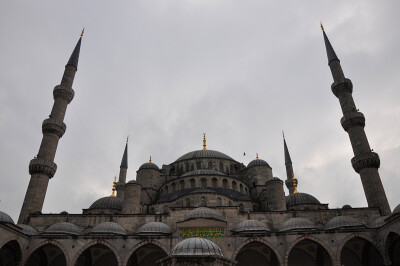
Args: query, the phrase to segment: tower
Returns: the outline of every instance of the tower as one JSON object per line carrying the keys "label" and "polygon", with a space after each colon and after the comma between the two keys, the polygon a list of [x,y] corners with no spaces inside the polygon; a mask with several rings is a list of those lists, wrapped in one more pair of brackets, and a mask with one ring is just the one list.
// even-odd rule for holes
{"label": "tower", "polygon": [[72,101],[74,94],[72,87],[76,71],[77,71],[80,49],[83,31],[66,66],[60,85],[56,86],[53,91],[54,102],[51,113],[48,118],[43,121],[42,126],[42,130],[43,136],[39,151],[36,157],[29,162],[29,172],[31,176],[30,180],[20,214],[18,222],[24,224],[28,222],[29,213],[41,212],[45,197],[49,180],[53,177],[58,167],[54,162],[56,152],[59,140],[66,131],[66,124],[63,122],[68,104]]}
{"label": "tower", "polygon": [[121,162],[120,169],[119,178],[116,189],[117,189],[117,197],[121,198],[122,200],[124,197],[124,186],[126,182],[127,171],[128,167],[128,139],[127,137],[125,149],[123,155]]}
{"label": "tower", "polygon": [[294,177],[293,167],[290,155],[288,149],[284,134],[283,132],[284,150],[285,164],[286,168],[287,178],[285,182],[287,189],[288,187],[289,193],[290,194],[296,193],[295,192],[295,186],[296,186],[298,181]]}
{"label": "tower", "polygon": [[354,156],[351,160],[352,165],[354,169],[360,176],[369,207],[379,207],[383,216],[391,213],[388,201],[379,175],[378,169],[380,166],[380,159],[377,153],[373,152],[370,147],[364,128],[365,124],[365,117],[356,107],[355,103],[352,96],[353,86],[351,80],[345,77],[339,60],[321,24],[328,60],[328,64],[330,68],[334,81],[331,87],[333,93],[339,100],[343,114],[341,120],[341,124],[344,130],[348,133],[353,150]]}

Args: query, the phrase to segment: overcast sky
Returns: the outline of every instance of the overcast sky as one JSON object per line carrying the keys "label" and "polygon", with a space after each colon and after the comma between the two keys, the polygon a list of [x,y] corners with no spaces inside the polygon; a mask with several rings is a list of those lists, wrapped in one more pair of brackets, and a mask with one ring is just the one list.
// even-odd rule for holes
{"label": "overcast sky", "polygon": [[55,160],[58,166],[57,174],[49,182],[43,213],[67,211],[78,214],[98,198],[110,195],[114,176],[118,174],[126,137],[130,135],[128,180],[136,179],[136,171],[150,156],[157,165],[169,164],[185,153],[202,148],[202,132],[207,133],[207,148],[223,152],[246,165],[258,154],[272,166],[274,177],[286,178],[281,131],[284,130],[299,184],[298,190],[313,195],[333,209],[348,204],[354,207],[366,207],[367,203],[359,176],[352,168],[350,161],[353,155],[348,135],[340,125],[341,111],[339,103],[330,88],[332,81],[319,23],[321,19],[346,75],[353,81],[355,104],[366,117],[366,132],[371,146],[381,157],[380,175],[392,210],[400,201],[400,170],[398,166],[400,155],[400,56],[399,15],[400,5],[398,1],[310,1],[226,1],[204,0],[170,1],[0,1],[0,58],[0,170],[0,208],[17,220],[29,181],[28,163],[37,153],[42,138],[41,123],[50,113],[53,103],[52,90],[61,80],[65,65],[79,37],[81,29],[85,27],[78,70],[74,83],[75,97],[68,108],[65,120],[68,129],[59,144]]}

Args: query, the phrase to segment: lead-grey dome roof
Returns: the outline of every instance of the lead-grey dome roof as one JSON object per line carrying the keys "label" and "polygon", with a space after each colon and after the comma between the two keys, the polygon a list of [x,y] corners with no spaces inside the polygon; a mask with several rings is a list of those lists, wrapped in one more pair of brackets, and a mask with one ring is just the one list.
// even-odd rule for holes
{"label": "lead-grey dome roof", "polygon": [[283,232],[284,231],[297,230],[312,229],[316,229],[316,227],[314,223],[308,219],[299,217],[294,217],[296,218],[291,218],[287,220],[282,224],[281,229],[280,231]]}
{"label": "lead-grey dome roof", "polygon": [[13,219],[6,213],[1,211],[0,211],[0,222],[7,223],[15,224],[14,223]]}
{"label": "lead-grey dome roof", "polygon": [[208,175],[222,176],[226,176],[227,175],[221,172],[209,169],[199,169],[201,170],[196,170],[188,172],[182,175],[181,177],[195,176]]}
{"label": "lead-grey dome roof", "polygon": [[79,228],[75,225],[71,223],[65,222],[60,222],[50,226],[42,232],[44,233],[53,234],[64,234],[79,235],[80,233],[80,232]]}
{"label": "lead-grey dome roof", "polygon": [[126,183],[128,184],[136,184],[141,185],[135,180],[131,180]]}
{"label": "lead-grey dome roof", "polygon": [[394,209],[392,213],[395,214],[396,213],[400,213],[400,204],[398,205],[394,208]]}
{"label": "lead-grey dome roof", "polygon": [[184,220],[189,220],[201,218],[208,219],[224,221],[222,217],[218,215],[215,211],[209,208],[204,207],[200,207],[192,210],[186,215]]}
{"label": "lead-grey dome roof", "polygon": [[126,230],[120,225],[116,223],[112,222],[106,222],[96,225],[90,232],[90,233],[95,234],[109,234],[126,235]]}
{"label": "lead-grey dome roof", "polygon": [[255,159],[257,160],[252,160],[247,166],[247,168],[250,168],[256,166],[266,166],[270,168],[271,168],[269,164],[264,160],[260,159]]}
{"label": "lead-grey dome roof", "polygon": [[202,158],[211,158],[224,159],[228,160],[235,161],[234,159],[227,155],[221,152],[212,150],[197,150],[188,153],[178,158],[175,162],[177,162],[187,160]]}
{"label": "lead-grey dome roof", "polygon": [[268,226],[257,220],[244,220],[235,226],[235,227],[232,231],[239,233],[242,232],[260,232],[271,231]]}
{"label": "lead-grey dome roof", "polygon": [[304,204],[321,204],[315,197],[306,193],[294,193],[287,196],[286,197],[286,204],[289,206]]}
{"label": "lead-grey dome roof", "polygon": [[338,216],[333,218],[326,223],[324,227],[325,230],[329,230],[342,228],[351,227],[357,227],[364,226],[364,224],[363,224],[355,218],[348,216]]}
{"label": "lead-grey dome roof", "polygon": [[26,234],[27,235],[36,235],[38,234],[37,230],[35,230],[32,226],[24,224],[17,224],[18,227],[22,228],[22,233]]}
{"label": "lead-grey dome roof", "polygon": [[158,166],[157,165],[153,163],[148,162],[143,164],[139,167],[138,171],[139,170],[146,169],[154,169],[159,171],[160,170]]}
{"label": "lead-grey dome roof", "polygon": [[171,228],[167,224],[160,222],[150,222],[143,225],[137,230],[137,234],[171,234],[172,232]]}
{"label": "lead-grey dome roof", "polygon": [[211,255],[223,256],[223,253],[219,246],[213,242],[207,239],[199,238],[189,238],[180,242],[172,249],[171,254],[173,256],[213,256]]}
{"label": "lead-grey dome roof", "polygon": [[382,216],[376,219],[372,222],[370,227],[375,228],[381,227],[382,226],[386,223],[385,220],[385,219],[389,217],[390,216]]}
{"label": "lead-grey dome roof", "polygon": [[88,208],[90,209],[109,209],[122,210],[122,199],[118,197],[114,197],[108,196],[109,197],[104,197],[97,200]]}

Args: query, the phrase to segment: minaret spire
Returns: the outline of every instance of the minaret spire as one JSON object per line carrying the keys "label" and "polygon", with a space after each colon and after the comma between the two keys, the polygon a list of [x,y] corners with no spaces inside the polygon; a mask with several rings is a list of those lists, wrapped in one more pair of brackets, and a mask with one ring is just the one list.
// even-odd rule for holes
{"label": "minaret spire", "polygon": [[54,162],[56,152],[59,140],[66,131],[66,126],[64,122],[63,123],[67,107],[74,97],[74,91],[72,87],[77,68],[82,36],[78,41],[72,54],[66,66],[62,79],[61,84],[55,87],[53,91],[54,103],[49,118],[45,119],[42,124],[42,130],[43,136],[39,151],[36,157],[30,161],[29,168],[29,172],[31,176],[19,218],[18,223],[27,224],[30,213],[41,212],[45,197],[49,180],[53,177],[58,167]]}
{"label": "minaret spire", "polygon": [[128,167],[128,145],[129,135],[126,139],[126,143],[123,155],[120,166],[120,171],[119,175],[118,182],[116,185],[117,197],[122,198],[123,200],[124,194],[124,186],[126,182],[127,171]]}
{"label": "minaret spire", "polygon": [[288,149],[285,138],[284,132],[282,131],[283,138],[284,144],[284,150],[285,164],[286,168],[287,178],[285,181],[286,187],[288,188],[289,192],[289,194],[297,193],[297,187],[298,181],[294,177],[293,167],[292,163]]}
{"label": "minaret spire", "polygon": [[322,26],[324,40],[328,58],[328,64],[331,70],[334,82],[331,87],[333,93],[339,100],[343,114],[341,120],[341,124],[344,130],[348,133],[353,150],[354,156],[351,160],[354,169],[360,176],[369,207],[376,207],[380,208],[382,215],[389,215],[391,211],[380,177],[378,170],[380,166],[380,159],[377,153],[372,152],[364,129],[365,125],[365,118],[363,114],[358,111],[352,96],[353,86],[350,79],[345,78],[341,65],[325,32]]}

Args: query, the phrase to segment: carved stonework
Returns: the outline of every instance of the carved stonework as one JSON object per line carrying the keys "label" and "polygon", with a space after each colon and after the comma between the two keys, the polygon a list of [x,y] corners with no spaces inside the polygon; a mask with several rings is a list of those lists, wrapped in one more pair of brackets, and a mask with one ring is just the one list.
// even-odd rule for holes
{"label": "carved stonework", "polygon": [[364,115],[360,112],[352,112],[350,113],[346,113],[341,119],[341,124],[344,129],[346,132],[351,128],[357,126],[364,127],[365,125],[365,119]]}
{"label": "carved stonework", "polygon": [[66,130],[66,125],[64,122],[51,118],[47,118],[49,119],[45,119],[42,124],[42,130],[43,134],[50,133],[56,134],[60,138],[62,137]]}
{"label": "carved stonework", "polygon": [[53,162],[48,160],[39,158],[35,158],[30,161],[29,168],[29,172],[31,175],[36,174],[43,174],[51,178],[55,175],[57,169],[57,165]]}
{"label": "carved stonework", "polygon": [[74,97],[74,91],[73,89],[63,85],[58,85],[54,88],[53,93],[54,99],[61,98],[67,100],[69,104],[70,103]]}
{"label": "carved stonework", "polygon": [[361,154],[352,158],[351,162],[354,169],[357,173],[359,173],[361,169],[368,168],[379,168],[380,166],[380,159],[378,154],[373,152],[371,152],[367,153]]}
{"label": "carved stonework", "polygon": [[344,92],[347,92],[351,94],[353,90],[353,86],[351,80],[346,78],[344,82],[336,83],[336,82],[331,85],[331,89],[334,95],[337,97]]}

